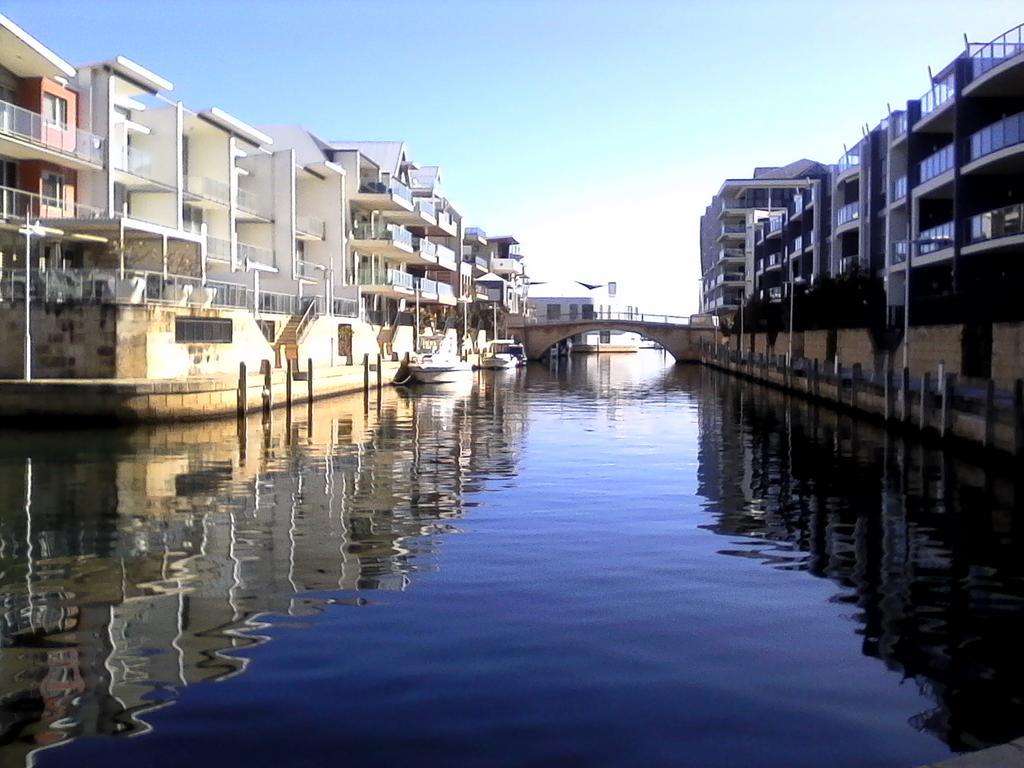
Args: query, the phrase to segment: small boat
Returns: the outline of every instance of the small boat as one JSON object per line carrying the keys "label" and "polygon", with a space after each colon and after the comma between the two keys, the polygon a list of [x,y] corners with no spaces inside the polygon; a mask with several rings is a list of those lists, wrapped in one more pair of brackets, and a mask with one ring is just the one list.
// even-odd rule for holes
{"label": "small boat", "polygon": [[424,384],[457,383],[467,380],[472,374],[472,366],[459,358],[453,341],[447,336],[421,337],[421,349],[410,361],[406,370],[400,370],[396,378],[396,382],[403,383],[408,381]]}
{"label": "small boat", "polygon": [[522,352],[522,345],[511,339],[500,339],[487,342],[481,353],[479,367],[483,369],[494,370],[501,370],[514,368],[518,366],[519,362],[516,351]]}

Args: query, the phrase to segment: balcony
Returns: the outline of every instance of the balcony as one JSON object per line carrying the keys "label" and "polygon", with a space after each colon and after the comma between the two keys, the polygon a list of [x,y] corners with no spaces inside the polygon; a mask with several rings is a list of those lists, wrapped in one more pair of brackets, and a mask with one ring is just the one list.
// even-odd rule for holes
{"label": "balcony", "polygon": [[746,256],[743,248],[720,248],[718,254],[719,261],[745,261]]}
{"label": "balcony", "polygon": [[487,241],[487,233],[482,228],[476,227],[467,227],[464,233],[464,241],[471,241],[475,244],[480,245],[485,245]]}
{"label": "balcony", "polygon": [[230,184],[226,181],[219,180],[204,176],[190,175],[186,179],[186,191],[191,197],[193,202],[200,203],[212,203],[218,206],[228,206],[230,199]]}
{"label": "balcony", "polygon": [[[124,145],[113,159],[115,169],[141,180],[153,180],[153,169],[152,156],[147,152],[131,145]],[[131,187],[135,186],[130,180],[120,179]]]}
{"label": "balcony", "polygon": [[718,239],[719,241],[728,240],[745,240],[747,228],[745,224],[723,224]]}
{"label": "balcony", "polygon": [[300,239],[319,240],[325,239],[326,231],[326,226],[324,220],[313,216],[305,215],[297,215],[295,218],[296,234]]}
{"label": "balcony", "polygon": [[891,267],[904,264],[907,260],[909,249],[909,243],[905,240],[901,240],[891,243],[889,263]]}
{"label": "balcony", "polygon": [[387,211],[411,211],[413,207],[412,193],[408,186],[396,179],[392,178],[385,181],[375,180],[366,180],[361,182],[358,192],[352,196],[352,202],[358,205],[372,210]]}
{"label": "balcony", "polygon": [[997,95],[1001,92],[996,83],[999,74],[992,70],[1004,70],[1014,68],[1019,64],[1024,64],[1024,30],[1024,23],[1004,33],[985,45],[971,44],[969,53],[971,62],[969,74],[971,82],[964,92],[973,95]]}
{"label": "balcony", "polygon": [[207,235],[207,260],[231,263],[231,244],[230,240]]}
{"label": "balcony", "polygon": [[378,270],[375,274],[372,270],[363,268],[359,270],[357,277],[360,288],[363,292],[384,295],[408,296],[413,294],[415,289],[415,279],[412,274],[391,268],[384,270]]}
{"label": "balcony", "polygon": [[981,250],[990,250],[994,248],[1013,246],[1019,247],[1024,239],[1024,203],[1018,203],[973,216],[967,220],[969,245],[964,248],[965,254]]}
{"label": "balcony", "polygon": [[355,249],[367,253],[376,253],[402,262],[413,263],[419,261],[419,256],[414,252],[413,241],[413,235],[406,229],[396,224],[391,223],[383,224],[379,223],[372,225],[368,222],[363,221],[356,224],[353,230],[351,246]]}
{"label": "balcony", "polygon": [[893,113],[891,123],[891,140],[894,142],[905,136],[908,129],[908,117],[906,112]]}
{"label": "balcony", "polygon": [[954,162],[954,149],[953,144],[949,144],[931,155],[918,164],[918,168],[919,184],[923,184],[942,175],[952,170]]}
{"label": "balcony", "polygon": [[936,116],[944,110],[946,106],[950,105],[954,99],[955,95],[954,77],[952,73],[943,80],[933,85],[931,89],[921,97],[921,118],[914,130],[922,128],[927,124],[933,122],[933,116]]}
{"label": "balcony", "polygon": [[251,263],[266,266],[273,266],[274,260],[274,255],[271,249],[260,246],[238,242],[237,247],[238,261],[245,266]]}
{"label": "balcony", "polygon": [[414,284],[417,291],[421,294],[427,294],[432,296],[436,296],[438,283],[432,279],[424,278],[415,278]]}
{"label": "balcony", "polygon": [[789,251],[791,255],[795,255],[801,253],[803,250],[803,238],[801,234],[795,238],[791,244]]}
{"label": "balcony", "polygon": [[837,230],[847,224],[858,221],[860,217],[860,201],[855,201],[840,208],[837,212],[837,222],[836,224]]}
{"label": "balcony", "polygon": [[972,134],[968,140],[969,163],[962,168],[965,174],[974,172],[983,167],[989,172],[1015,173],[1024,168],[1024,111],[1002,119]]}
{"label": "balcony", "polygon": [[[261,204],[261,196],[255,191],[239,187],[237,191],[237,206],[243,218],[249,218],[253,217],[269,221],[271,217],[267,210]],[[244,215],[249,213],[249,217]]]}
{"label": "balcony", "polygon": [[764,271],[772,271],[781,268],[783,260],[781,254],[770,254],[767,259],[764,269]]}
{"label": "balcony", "polygon": [[432,201],[424,198],[417,198],[414,202],[414,208],[421,218],[432,223],[436,223],[437,217],[436,207]]}
{"label": "balcony", "polygon": [[77,220],[107,218],[101,209],[89,206],[36,194],[10,187],[0,186],[0,220],[6,221],[33,220],[47,221],[62,220]]}
{"label": "balcony", "polygon": [[0,101],[0,154],[17,159],[39,159],[83,169],[94,169],[103,165],[103,140],[98,136],[82,130],[53,122],[39,114],[5,101]]}
{"label": "balcony", "polygon": [[951,221],[919,232],[918,239],[924,240],[949,241],[943,242],[921,243],[918,247],[918,255],[923,256],[945,250],[951,248],[954,241],[955,231],[954,223]]}
{"label": "balcony", "polygon": [[893,184],[891,200],[891,204],[894,204],[898,201],[905,200],[907,193],[907,177],[905,174],[896,178]]}
{"label": "balcony", "polygon": [[836,165],[836,171],[837,177],[841,177],[846,174],[855,170],[859,170],[860,162],[860,157],[858,152],[854,151],[847,151],[838,161]]}
{"label": "balcony", "polygon": [[524,271],[522,263],[519,259],[507,258],[492,258],[490,268],[494,273],[499,275],[508,274],[520,274]]}
{"label": "balcony", "polygon": [[438,248],[437,244],[422,237],[417,236],[413,236],[413,251],[419,254],[420,258],[432,264],[437,263],[437,252]]}
{"label": "balcony", "polygon": [[454,271],[457,263],[455,251],[447,246],[436,244],[436,253],[437,263],[441,266]]}
{"label": "balcony", "polygon": [[768,289],[768,300],[773,303],[781,302],[783,295],[781,286],[776,286]]}
{"label": "balcony", "polygon": [[778,216],[771,216],[768,221],[768,225],[767,230],[768,236],[771,236],[782,231],[784,223],[784,217],[780,215]]}

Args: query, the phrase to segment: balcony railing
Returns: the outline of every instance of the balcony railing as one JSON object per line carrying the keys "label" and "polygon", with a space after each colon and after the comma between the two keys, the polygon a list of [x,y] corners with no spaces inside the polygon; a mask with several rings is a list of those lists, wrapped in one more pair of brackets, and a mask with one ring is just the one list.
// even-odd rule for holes
{"label": "balcony railing", "polygon": [[924,255],[941,250],[952,245],[955,232],[954,224],[952,221],[920,231],[918,236],[921,241],[931,240],[940,242],[922,242],[918,247],[918,254]]}
{"label": "balcony railing", "polygon": [[895,201],[905,198],[907,193],[907,175],[901,175],[894,180],[892,195],[892,200]]}
{"label": "balcony railing", "polygon": [[422,293],[436,294],[438,283],[432,279],[424,278],[415,278],[415,289]]}
{"label": "balcony railing", "polygon": [[333,315],[340,317],[359,317],[360,311],[360,304],[358,299],[342,298],[335,298],[333,301]]}
{"label": "balcony railing", "polygon": [[795,254],[801,252],[803,249],[803,240],[802,235],[796,237],[791,245],[790,250],[790,254]]}
{"label": "balcony railing", "polygon": [[397,287],[413,290],[415,285],[415,279],[412,274],[400,271],[392,268],[388,268],[384,271],[373,274],[371,270],[364,268],[359,270],[358,277],[359,284],[371,286],[375,285]]}
{"label": "balcony railing", "polygon": [[98,208],[27,192],[11,187],[0,187],[0,218],[7,220],[12,219],[50,220],[57,219],[91,219],[104,218],[104,212]]}
{"label": "balcony railing", "polygon": [[136,176],[147,178],[151,178],[153,174],[152,167],[152,156],[147,152],[131,145],[125,145],[117,160],[117,167],[121,170]]}
{"label": "balcony railing", "polygon": [[1008,147],[1024,142],[1024,112],[1022,112],[1002,119],[972,134],[968,140],[970,160],[974,160]]}
{"label": "balcony railing", "polygon": [[418,252],[422,258],[437,262],[437,244],[422,237],[413,236],[413,247],[414,251]]}
{"label": "balcony railing", "polygon": [[1024,204],[1018,203],[973,216],[968,219],[968,236],[971,243],[982,242],[1011,236],[1024,234]]}
{"label": "balcony railing", "polygon": [[191,194],[200,197],[227,205],[230,199],[230,186],[228,182],[197,175],[189,175],[186,180],[186,191]]}
{"label": "balcony railing", "polygon": [[906,111],[892,114],[892,137],[897,138],[906,134],[908,127],[908,119]]}
{"label": "balcony railing", "polygon": [[860,215],[860,205],[859,201],[855,201],[840,208],[837,213],[837,226],[841,226],[845,224],[859,219]]}
{"label": "balcony railing", "polygon": [[905,240],[899,240],[901,241],[896,241],[891,244],[890,259],[890,265],[898,265],[906,262],[909,249],[909,243]]}
{"label": "balcony railing", "polygon": [[218,261],[229,262],[231,257],[231,245],[230,240],[207,235],[207,258]]}
{"label": "balcony railing", "polygon": [[998,66],[1008,59],[1015,57],[1024,53],[1024,23],[1004,33],[987,44],[978,46],[971,46],[970,56],[971,60],[971,80],[976,79],[990,70]]}
{"label": "balcony railing", "polygon": [[918,164],[919,174],[919,183],[923,183],[944,173],[953,168],[954,158],[954,149],[953,144],[949,144],[931,155]]}
{"label": "balcony railing", "polygon": [[445,210],[437,211],[437,220],[439,226],[448,230],[451,230],[455,228],[455,221],[450,212]]}
{"label": "balcony railing", "polygon": [[746,230],[746,226],[743,224],[727,224],[722,226],[721,230],[722,234],[745,234]]}
{"label": "balcony railing", "polygon": [[465,230],[465,235],[471,237],[475,237],[486,240],[488,234],[482,228],[476,227],[470,227]]}
{"label": "balcony railing", "polygon": [[837,163],[837,173],[842,173],[852,168],[859,167],[860,163],[860,157],[858,153],[851,151],[842,156]]}
{"label": "balcony railing", "polygon": [[414,204],[417,211],[425,218],[436,220],[436,209],[434,203],[429,200],[421,198],[417,198]]}
{"label": "balcony railing", "polygon": [[99,165],[103,163],[103,141],[100,137],[88,132],[53,122],[39,114],[5,101],[0,101],[0,134],[10,135],[27,142]]}
{"label": "balcony railing", "polygon": [[436,247],[436,256],[438,263],[451,269],[455,269],[456,257],[454,250],[446,246],[438,244]]}
{"label": "balcony railing", "polygon": [[395,224],[377,225],[372,225],[368,222],[358,222],[354,227],[353,238],[359,240],[368,240],[387,241],[397,244],[403,244],[411,248],[413,247],[413,236],[408,230]]}
{"label": "balcony railing", "polygon": [[237,202],[240,209],[247,212],[261,215],[262,211],[260,207],[260,196],[254,191],[239,187],[237,191]]}
{"label": "balcony railing", "polygon": [[921,97],[921,111],[922,117],[926,116],[934,112],[948,102],[954,97],[955,93],[953,76],[951,75],[944,80],[936,84],[926,93]]}
{"label": "balcony railing", "polygon": [[[203,285],[201,278],[149,271],[106,269],[69,269],[49,268],[42,271],[32,271],[32,297],[47,303],[65,304],[146,304],[150,303],[251,309],[253,305],[251,290],[241,285],[210,281]],[[25,293],[25,270],[4,270],[0,279],[0,301],[23,300]]]}
{"label": "balcony railing", "polygon": [[297,277],[307,280],[318,280],[319,276],[319,271],[314,263],[306,260],[298,259],[295,262],[295,273]]}
{"label": "balcony railing", "polygon": [[237,245],[238,258],[242,263],[251,262],[269,265],[273,263],[273,251],[267,248],[239,242]]}
{"label": "balcony railing", "polygon": [[436,291],[439,297],[443,297],[454,298],[454,292],[453,288],[450,284],[442,282],[437,282],[437,289]]}
{"label": "balcony railing", "polygon": [[768,225],[768,233],[771,234],[781,231],[783,227],[784,221],[783,216],[773,216],[769,218]]}
{"label": "balcony railing", "polygon": [[297,215],[295,218],[296,226],[296,230],[300,233],[321,239],[325,238],[326,226],[324,220],[313,216],[303,215]]}

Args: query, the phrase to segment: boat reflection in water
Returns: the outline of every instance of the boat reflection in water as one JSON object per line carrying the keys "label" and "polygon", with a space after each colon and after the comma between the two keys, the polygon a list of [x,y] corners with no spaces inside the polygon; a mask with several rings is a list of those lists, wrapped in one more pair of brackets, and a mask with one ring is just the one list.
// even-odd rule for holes
{"label": "boat reflection in water", "polygon": [[521,421],[503,421],[500,393],[491,393],[481,418],[471,387],[424,387],[414,400],[387,389],[380,404],[364,412],[362,396],[317,402],[312,424],[302,408],[291,422],[277,411],[269,425],[250,418],[241,434],[234,421],[120,431],[70,433],[5,433],[0,442],[0,765],[23,765],[33,751],[65,743],[75,736],[146,732],[147,714],[173,703],[182,687],[239,674],[246,669],[245,649],[263,642],[261,615],[299,616],[321,610],[326,599],[309,593],[353,594],[358,590],[403,590],[417,570],[432,569],[437,536],[457,531],[463,495],[488,477],[513,474],[523,426]]}

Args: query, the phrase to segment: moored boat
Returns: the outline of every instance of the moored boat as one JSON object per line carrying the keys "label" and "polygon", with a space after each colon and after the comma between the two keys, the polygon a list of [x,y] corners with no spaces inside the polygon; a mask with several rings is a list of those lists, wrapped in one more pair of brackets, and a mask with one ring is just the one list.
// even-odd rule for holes
{"label": "moored boat", "polygon": [[464,381],[472,375],[472,365],[460,359],[452,340],[444,336],[421,337],[421,348],[409,362],[405,370],[400,370],[395,380],[399,383],[414,383],[429,384],[452,383]]}
{"label": "moored boat", "polygon": [[519,357],[523,349],[521,344],[511,339],[498,339],[487,342],[481,353],[479,367],[488,370],[501,370],[514,368],[519,365]]}

